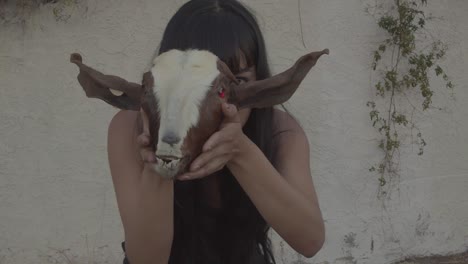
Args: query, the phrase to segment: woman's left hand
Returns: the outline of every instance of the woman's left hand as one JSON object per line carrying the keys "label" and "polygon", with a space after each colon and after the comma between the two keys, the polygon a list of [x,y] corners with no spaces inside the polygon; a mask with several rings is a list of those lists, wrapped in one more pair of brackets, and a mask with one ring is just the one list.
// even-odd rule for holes
{"label": "woman's left hand", "polygon": [[190,165],[190,171],[178,177],[177,180],[188,180],[199,179],[209,175],[220,170],[232,159],[240,152],[240,147],[242,142],[246,137],[242,130],[242,124],[240,120],[236,106],[231,104],[223,103],[222,108],[224,119],[220,127],[220,130],[213,134],[206,142],[203,147],[202,152]]}

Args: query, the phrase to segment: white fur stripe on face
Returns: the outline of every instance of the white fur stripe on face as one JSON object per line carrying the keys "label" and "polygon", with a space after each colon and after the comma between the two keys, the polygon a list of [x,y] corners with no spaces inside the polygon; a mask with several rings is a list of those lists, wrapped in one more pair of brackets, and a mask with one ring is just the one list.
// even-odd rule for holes
{"label": "white fur stripe on face", "polygon": [[[160,116],[160,123],[157,155],[170,155],[180,157],[182,154],[180,148],[190,128],[198,123],[199,119],[199,107],[211,86],[213,81],[219,74],[217,67],[217,62],[218,58],[213,54],[207,51],[191,50],[186,51],[172,50],[158,56],[154,61],[154,65],[151,71],[154,77],[155,83],[153,88],[158,104]],[[173,133],[182,140],[173,146],[162,142],[162,138],[169,132]]]}

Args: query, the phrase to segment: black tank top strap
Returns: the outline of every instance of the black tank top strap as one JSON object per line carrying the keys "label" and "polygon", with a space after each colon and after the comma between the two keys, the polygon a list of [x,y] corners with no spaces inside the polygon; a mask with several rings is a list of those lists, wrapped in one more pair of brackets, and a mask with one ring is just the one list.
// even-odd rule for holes
{"label": "black tank top strap", "polygon": [[124,253],[124,257],[123,264],[130,264],[130,263],[127,257],[125,247],[125,242],[124,240],[121,244],[122,249]]}

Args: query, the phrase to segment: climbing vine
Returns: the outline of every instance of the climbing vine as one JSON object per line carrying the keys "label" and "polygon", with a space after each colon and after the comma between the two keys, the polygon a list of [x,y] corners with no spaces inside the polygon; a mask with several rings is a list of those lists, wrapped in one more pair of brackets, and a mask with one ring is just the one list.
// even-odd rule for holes
{"label": "climbing vine", "polygon": [[[403,134],[412,134],[410,143],[418,147],[418,155],[423,155],[426,142],[421,131],[413,117],[414,111],[426,111],[434,108],[431,101],[436,92],[431,86],[433,72],[437,78],[442,78],[445,87],[453,92],[454,86],[443,68],[438,63],[446,55],[447,47],[442,41],[432,39],[429,44],[425,41],[419,41],[429,34],[426,28],[426,22],[433,18],[424,14],[423,6],[427,5],[427,0],[393,0],[391,11],[385,13],[378,18],[378,26],[386,32],[387,37],[373,53],[372,69],[380,74],[374,86],[378,100],[366,102],[370,110],[370,117],[373,127],[377,129],[381,136],[377,146],[383,151],[383,159],[377,164],[368,169],[378,174],[379,178],[379,196],[383,197],[387,194],[384,187],[398,175],[399,168],[398,161],[400,147],[405,143]],[[412,138],[415,131],[416,137]]]}

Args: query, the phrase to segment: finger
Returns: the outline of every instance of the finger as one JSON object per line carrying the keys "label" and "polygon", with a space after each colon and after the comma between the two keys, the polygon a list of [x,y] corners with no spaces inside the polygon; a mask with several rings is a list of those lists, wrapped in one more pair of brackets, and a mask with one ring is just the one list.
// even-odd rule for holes
{"label": "finger", "polygon": [[222,106],[222,110],[224,115],[224,119],[223,122],[239,122],[239,118],[237,114],[238,112],[237,108],[235,105],[226,103],[223,103]]}
{"label": "finger", "polygon": [[152,150],[148,149],[142,149],[140,153],[141,153],[142,158],[144,162],[152,162],[150,163],[156,162],[156,157]]}
{"label": "finger", "polygon": [[183,181],[186,180],[190,180],[199,179],[205,177],[214,173],[220,170],[224,167],[226,163],[229,159],[229,155],[222,155],[224,156],[219,156],[208,163],[207,164],[196,171],[186,173],[178,177],[178,179]]}
{"label": "finger", "polygon": [[228,142],[233,140],[237,131],[236,129],[229,127],[229,125],[225,125],[221,130],[214,133],[204,144],[202,148],[203,152],[208,151],[223,143]]}
{"label": "finger", "polygon": [[200,155],[191,163],[190,167],[190,171],[195,171],[204,166],[212,160],[217,158],[217,157],[225,155],[229,153],[232,149],[230,144],[222,144],[209,151],[205,152],[204,152]]}
{"label": "finger", "polygon": [[204,144],[202,148],[202,151],[205,152],[210,150],[214,148],[214,147],[222,142],[222,138],[223,136],[221,132],[219,131],[217,132],[216,132],[212,135],[210,137]]}
{"label": "finger", "polygon": [[148,117],[142,107],[140,110],[140,111],[142,119],[143,125],[143,132],[148,135],[150,134],[148,124],[149,124],[149,120]]}
{"label": "finger", "polygon": [[150,141],[149,143],[149,136],[145,134],[142,134],[137,137],[137,141],[140,146],[145,146],[149,145]]}

